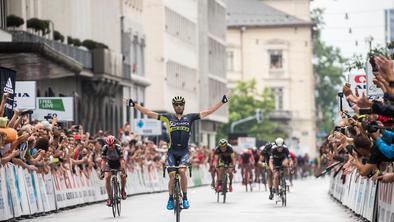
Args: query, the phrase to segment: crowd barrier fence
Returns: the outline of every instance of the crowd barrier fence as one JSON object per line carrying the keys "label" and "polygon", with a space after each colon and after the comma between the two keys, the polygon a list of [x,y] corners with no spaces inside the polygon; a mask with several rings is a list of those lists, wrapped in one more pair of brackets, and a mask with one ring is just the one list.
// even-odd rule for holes
{"label": "crowd barrier fence", "polygon": [[[91,172],[88,177],[83,173],[77,170],[75,174],[68,171],[66,175],[57,173],[41,174],[27,170],[9,163],[0,168],[0,221],[27,216],[36,215],[42,213],[46,213],[74,206],[106,200],[107,196],[104,184],[95,171]],[[128,177],[126,187],[127,195],[158,192],[167,190],[168,176],[163,178],[162,170],[151,166],[136,166],[133,171],[126,173]],[[189,186],[193,187],[210,184],[211,178],[207,165],[201,165],[192,169],[193,175],[189,180]]]}
{"label": "crowd barrier fence", "polygon": [[345,176],[344,177],[342,171],[335,175],[331,175],[329,194],[345,206],[354,212],[354,213],[371,222],[394,222],[394,183],[384,183],[361,177],[358,172],[355,170]]}

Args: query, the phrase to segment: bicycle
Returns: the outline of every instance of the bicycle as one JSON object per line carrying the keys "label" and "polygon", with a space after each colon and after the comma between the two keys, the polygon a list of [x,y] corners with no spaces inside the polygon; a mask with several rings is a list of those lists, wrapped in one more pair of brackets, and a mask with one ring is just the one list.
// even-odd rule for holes
{"label": "bicycle", "polygon": [[[287,189],[285,173],[284,170],[286,169],[283,167],[279,167],[276,169],[278,169],[280,173],[279,186],[279,195],[281,199],[282,205],[283,206],[285,207],[287,204]],[[276,204],[278,204],[278,201],[276,201]]]}
{"label": "bicycle", "polygon": [[242,170],[243,171],[242,175],[243,173],[243,179],[246,191],[247,193],[248,191],[248,186],[249,184],[249,189],[251,193],[253,190],[252,186],[253,180],[254,179],[250,177],[253,175],[250,175],[250,166],[244,166]]}
{"label": "bicycle", "polygon": [[183,208],[182,207],[182,195],[181,184],[181,180],[179,172],[180,167],[181,168],[188,168],[189,170],[189,176],[192,177],[192,171],[190,165],[186,166],[181,166],[183,167],[177,166],[167,166],[163,167],[163,176],[165,179],[165,173],[166,169],[171,168],[169,169],[174,169],[176,170],[175,181],[173,190],[174,200],[174,213],[176,217],[176,222],[180,222],[180,214]]}
{"label": "bicycle", "polygon": [[217,192],[216,190],[217,196],[217,201],[219,204],[220,198],[220,193],[223,197],[223,203],[226,203],[227,186],[228,181],[229,175],[228,177],[228,172],[227,172],[229,168],[233,168],[226,165],[224,167],[224,173],[222,183],[222,188],[221,192]]}
{"label": "bicycle", "polygon": [[259,191],[261,191],[260,188],[260,184],[261,182],[264,186],[265,190],[266,193],[267,189],[267,183],[266,170],[263,166],[260,171],[260,175],[261,179],[259,179]]}
{"label": "bicycle", "polygon": [[116,217],[116,213],[119,217],[121,213],[121,208],[120,185],[118,177],[118,172],[120,172],[121,171],[114,169],[110,169],[112,170],[107,170],[103,172],[110,172],[111,174],[111,178],[112,196],[112,200],[111,198],[112,203],[111,208],[112,206],[113,217]]}

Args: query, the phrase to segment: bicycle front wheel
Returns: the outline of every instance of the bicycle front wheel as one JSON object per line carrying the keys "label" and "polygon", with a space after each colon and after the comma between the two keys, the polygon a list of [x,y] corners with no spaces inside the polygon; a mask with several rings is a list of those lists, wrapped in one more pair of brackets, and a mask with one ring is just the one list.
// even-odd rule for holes
{"label": "bicycle front wheel", "polygon": [[116,217],[117,211],[118,192],[118,184],[116,179],[112,179],[112,207],[113,217]]}
{"label": "bicycle front wheel", "polygon": [[118,188],[118,194],[116,203],[118,216],[120,216],[121,212],[121,203],[120,192],[121,194],[120,190],[120,186],[118,182],[117,186]]}
{"label": "bicycle front wheel", "polygon": [[222,189],[223,189],[223,203],[226,203],[227,185],[227,178],[228,180],[227,175],[227,173],[224,174]]}

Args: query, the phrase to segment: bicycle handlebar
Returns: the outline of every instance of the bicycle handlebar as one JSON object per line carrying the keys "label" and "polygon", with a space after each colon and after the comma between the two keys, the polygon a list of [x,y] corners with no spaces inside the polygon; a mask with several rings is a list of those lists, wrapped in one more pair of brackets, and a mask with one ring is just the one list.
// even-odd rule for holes
{"label": "bicycle handlebar", "polygon": [[166,169],[170,169],[168,168],[175,169],[188,168],[189,170],[189,176],[192,177],[192,169],[191,164],[189,164],[185,166],[167,166],[163,164],[163,178],[165,178],[165,173]]}

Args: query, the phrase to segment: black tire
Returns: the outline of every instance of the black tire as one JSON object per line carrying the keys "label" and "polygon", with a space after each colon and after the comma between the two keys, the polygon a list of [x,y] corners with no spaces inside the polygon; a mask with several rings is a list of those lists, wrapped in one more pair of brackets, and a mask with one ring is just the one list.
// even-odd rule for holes
{"label": "black tire", "polygon": [[118,192],[117,203],[116,201],[117,205],[117,211],[119,217],[121,214],[121,199],[120,195],[121,193],[120,189],[120,185],[118,182]]}
{"label": "black tire", "polygon": [[117,196],[118,196],[117,192],[118,190],[117,185],[117,181],[114,177],[112,180],[112,207],[113,217],[116,217],[117,211],[116,207],[117,203]]}
{"label": "black tire", "polygon": [[227,174],[225,171],[223,182],[222,189],[223,199],[223,203],[227,202],[226,201],[227,187]]}
{"label": "black tire", "polygon": [[175,196],[174,212],[176,217],[176,222],[180,222],[180,210],[181,212],[180,203],[181,205],[180,201],[181,197],[180,196],[180,187],[179,182],[177,179],[175,182],[174,192]]}

